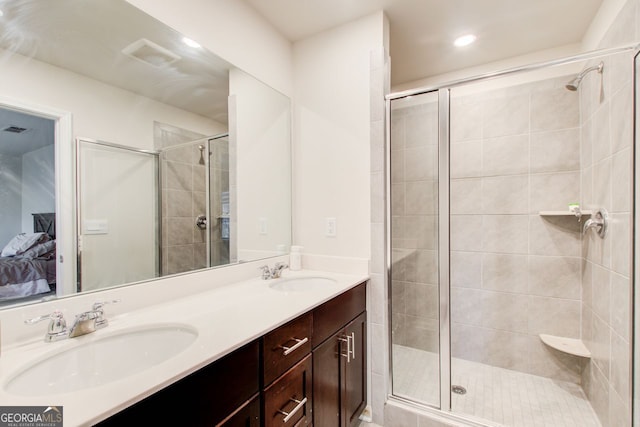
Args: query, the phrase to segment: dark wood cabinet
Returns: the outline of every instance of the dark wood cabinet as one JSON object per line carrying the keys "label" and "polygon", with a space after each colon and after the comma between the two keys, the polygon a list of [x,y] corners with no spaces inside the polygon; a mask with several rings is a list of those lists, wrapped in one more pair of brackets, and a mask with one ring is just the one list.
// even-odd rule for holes
{"label": "dark wood cabinet", "polygon": [[366,404],[366,304],[365,283],[335,298],[314,311],[314,343],[317,335],[324,338],[330,330],[334,333],[313,349],[313,362],[314,380],[313,384],[314,402],[314,427],[358,426],[359,416]]}
{"label": "dark wood cabinet", "polygon": [[311,341],[313,324],[312,321],[312,312],[309,312],[270,332],[264,336],[262,340],[263,354],[263,366],[264,372],[263,381],[264,385],[268,385],[296,363],[310,353],[311,349]]}
{"label": "dark wood cabinet", "polygon": [[[366,355],[365,351],[366,347],[366,312],[363,312],[344,329],[344,335],[347,339],[351,339],[350,357],[342,360],[341,368],[343,373],[341,388],[342,393],[341,406],[342,411],[341,426],[357,426],[359,423],[359,417],[366,405]],[[341,346],[345,347],[345,342],[341,340]]]}
{"label": "dark wood cabinet", "polygon": [[260,396],[258,393],[255,397],[237,410],[220,423],[215,426],[217,427],[261,427],[261,413]]}
{"label": "dark wood cabinet", "polygon": [[340,367],[344,358],[341,354],[340,338],[343,331],[339,331],[319,346],[313,350],[313,364],[314,420],[315,426],[340,426],[341,410],[341,402]]}
{"label": "dark wood cabinet", "polygon": [[172,425],[246,427],[278,426],[355,427],[359,422],[359,416],[366,404],[366,283],[362,283],[201,369],[100,423],[104,426],[137,425]]}
{"label": "dark wood cabinet", "polygon": [[[174,425],[207,426],[218,425],[246,404],[259,396],[260,372],[259,341],[256,340],[191,374],[175,383],[105,420],[99,425],[106,426],[139,425]],[[259,418],[256,424],[248,424],[252,426],[260,424]]]}
{"label": "dark wood cabinet", "polygon": [[312,376],[312,360],[310,353],[306,357],[264,390],[264,427],[281,426],[306,426],[312,424],[312,405],[313,399]]}

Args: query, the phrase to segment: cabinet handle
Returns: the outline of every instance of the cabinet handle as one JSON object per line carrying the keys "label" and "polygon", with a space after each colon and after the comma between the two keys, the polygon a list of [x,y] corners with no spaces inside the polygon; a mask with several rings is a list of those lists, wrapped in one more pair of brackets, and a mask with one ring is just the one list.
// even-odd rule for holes
{"label": "cabinet handle", "polygon": [[282,345],[279,347],[284,350],[283,355],[286,356],[288,355],[303,345],[308,342],[308,338],[306,337],[302,339],[300,339],[292,338],[292,340],[296,341],[296,344],[291,347],[287,347]]}
{"label": "cabinet handle", "polygon": [[353,353],[351,349],[351,339],[352,337],[348,335],[343,336],[337,339],[341,342],[346,342],[347,344],[347,350],[345,355],[345,353],[341,353],[340,355],[347,358],[347,363],[350,363],[350,358]]}
{"label": "cabinet handle", "polygon": [[348,353],[350,350],[351,358],[355,360],[356,357],[355,352],[355,332],[352,332],[350,336],[347,336],[347,338],[351,340],[351,345],[348,345]]}
{"label": "cabinet handle", "polygon": [[297,404],[295,408],[290,412],[286,412],[281,409],[277,411],[279,413],[286,416],[283,419],[283,423],[287,423],[307,402],[307,398],[305,396],[302,400],[298,400],[294,398],[291,398],[290,401],[292,401],[296,403]]}

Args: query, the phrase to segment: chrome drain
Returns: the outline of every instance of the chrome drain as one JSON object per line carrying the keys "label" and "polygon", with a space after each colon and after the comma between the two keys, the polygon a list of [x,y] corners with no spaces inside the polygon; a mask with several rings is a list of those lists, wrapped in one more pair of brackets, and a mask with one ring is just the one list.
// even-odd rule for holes
{"label": "chrome drain", "polygon": [[460,395],[465,395],[467,392],[466,388],[465,388],[462,386],[456,385],[452,385],[451,389],[453,393]]}

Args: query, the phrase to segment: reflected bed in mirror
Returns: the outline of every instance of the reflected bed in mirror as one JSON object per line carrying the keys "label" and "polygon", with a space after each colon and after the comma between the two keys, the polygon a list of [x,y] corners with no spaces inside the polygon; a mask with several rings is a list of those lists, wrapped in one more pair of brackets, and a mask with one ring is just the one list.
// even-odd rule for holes
{"label": "reflected bed in mirror", "polygon": [[[49,147],[36,146],[38,132],[14,118],[0,121],[3,129],[13,126],[31,129],[20,137],[34,148],[19,154],[20,160],[7,161],[10,145],[0,132],[0,177],[3,186],[14,185],[11,202],[2,200],[0,216],[12,220],[0,230],[0,245],[5,248],[17,235],[41,233],[36,246],[46,244],[54,250],[41,256],[48,266],[48,276],[28,295],[0,295],[0,307],[91,291],[287,253],[291,239],[290,99],[201,47],[186,43],[182,35],[122,0],[59,0],[55,2],[0,0],[3,15],[0,19],[3,79],[0,83],[0,106],[11,116],[23,115],[50,123]],[[50,190],[48,197],[25,190],[24,181],[32,180],[23,158],[45,150],[51,165],[49,177],[38,176],[38,182]],[[34,215],[48,214],[58,231],[56,237],[34,227]],[[0,288],[11,282],[2,278]],[[29,205],[29,199],[44,202]]]}

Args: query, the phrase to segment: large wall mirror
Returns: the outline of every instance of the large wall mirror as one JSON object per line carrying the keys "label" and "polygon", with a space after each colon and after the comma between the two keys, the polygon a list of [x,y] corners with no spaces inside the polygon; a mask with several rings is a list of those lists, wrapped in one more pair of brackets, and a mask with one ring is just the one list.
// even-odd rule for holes
{"label": "large wall mirror", "polygon": [[273,256],[286,253],[291,242],[291,186],[290,99],[237,68],[123,0],[0,0],[0,58],[3,70],[0,91],[0,308],[70,295]]}

